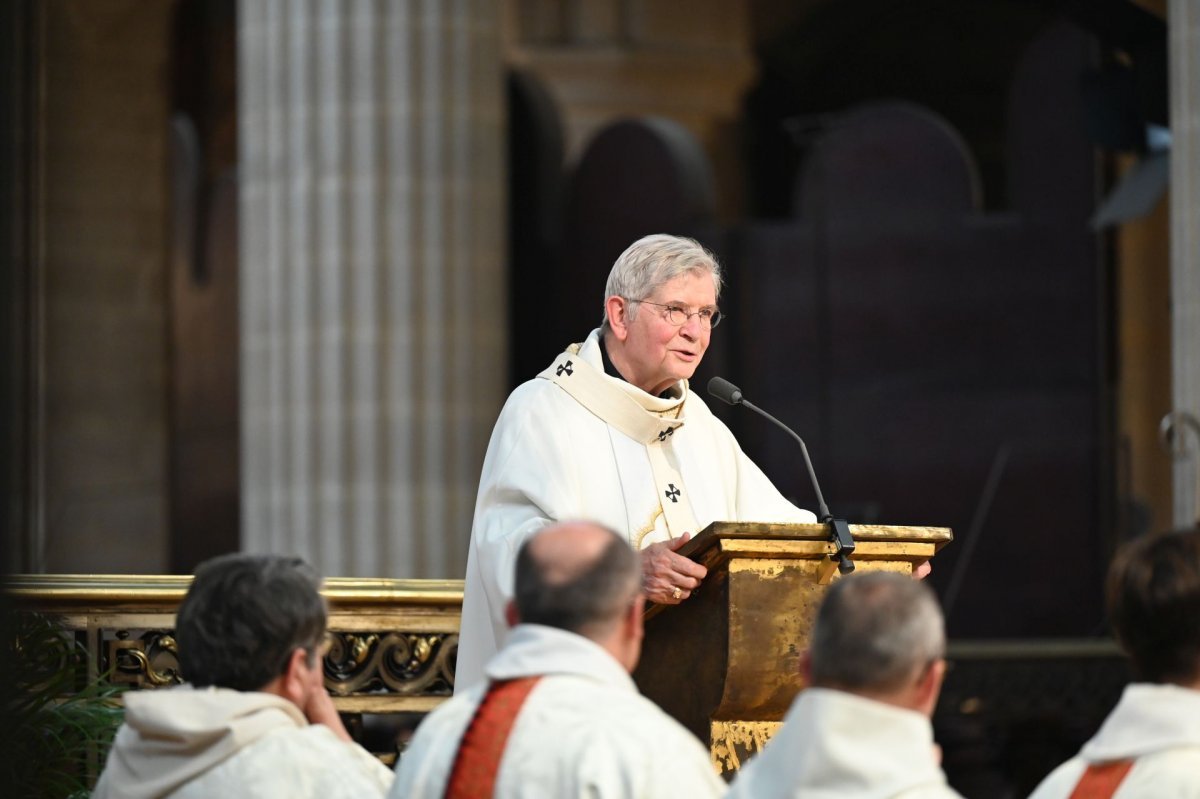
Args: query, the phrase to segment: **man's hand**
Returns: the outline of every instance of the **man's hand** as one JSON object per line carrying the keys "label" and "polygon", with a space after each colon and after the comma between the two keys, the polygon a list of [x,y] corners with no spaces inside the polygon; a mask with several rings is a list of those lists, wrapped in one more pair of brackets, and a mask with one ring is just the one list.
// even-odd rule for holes
{"label": "man's hand", "polygon": [[923,580],[930,574],[932,569],[930,561],[926,560],[920,564],[913,570],[912,575],[913,579],[919,580]]}
{"label": "man's hand", "polygon": [[652,544],[641,551],[643,574],[643,590],[648,600],[661,604],[678,604],[687,599],[707,573],[707,569],[703,566],[677,554],[677,550],[691,538],[690,532],[668,542]]}
{"label": "man's hand", "polygon": [[[336,709],[328,692],[322,683],[318,683],[310,690],[306,704],[302,709],[309,722],[313,724],[323,724],[331,729],[338,738],[348,742],[353,740],[346,729]],[[321,666],[319,659],[316,671],[320,673]]]}

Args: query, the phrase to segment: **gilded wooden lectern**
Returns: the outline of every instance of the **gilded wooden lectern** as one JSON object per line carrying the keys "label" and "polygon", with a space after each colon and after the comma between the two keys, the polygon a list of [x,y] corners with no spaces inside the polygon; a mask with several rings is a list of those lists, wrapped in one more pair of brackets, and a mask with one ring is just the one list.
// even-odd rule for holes
{"label": "gilded wooden lectern", "polygon": [[[689,599],[677,606],[652,606],[646,617],[646,634],[640,663],[634,677],[641,691],[708,745],[715,764],[727,778],[771,737],[801,687],[800,657],[807,645],[811,624],[826,585],[838,576],[835,544],[830,541],[829,527],[822,524],[776,524],[716,522],[679,550],[707,567],[709,575]],[[858,570],[887,570],[908,573],[953,539],[949,528],[850,525],[855,544],[853,562]]]}

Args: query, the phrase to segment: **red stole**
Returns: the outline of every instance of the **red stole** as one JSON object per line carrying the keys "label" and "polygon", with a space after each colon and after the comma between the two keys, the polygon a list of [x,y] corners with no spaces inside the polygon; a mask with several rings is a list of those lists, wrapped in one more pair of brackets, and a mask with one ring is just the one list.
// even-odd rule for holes
{"label": "red stole", "polygon": [[527,697],[541,677],[536,676],[504,681],[494,682],[490,687],[463,736],[446,788],[445,799],[473,799],[492,796],[501,761],[515,720]]}
{"label": "red stole", "polygon": [[1134,760],[1122,760],[1099,764],[1089,765],[1072,792],[1069,799],[1111,799],[1125,777],[1134,764]]}

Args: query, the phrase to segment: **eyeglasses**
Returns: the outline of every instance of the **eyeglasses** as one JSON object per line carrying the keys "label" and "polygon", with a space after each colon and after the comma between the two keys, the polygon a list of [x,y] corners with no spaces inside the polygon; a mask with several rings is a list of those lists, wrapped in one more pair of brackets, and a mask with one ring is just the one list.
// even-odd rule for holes
{"label": "eyeglasses", "polygon": [[645,300],[631,300],[638,303],[652,305],[663,309],[663,318],[673,326],[680,327],[690,320],[692,316],[698,317],[702,327],[709,329],[717,327],[724,315],[716,308],[703,308],[694,312],[689,312],[677,305],[656,303]]}

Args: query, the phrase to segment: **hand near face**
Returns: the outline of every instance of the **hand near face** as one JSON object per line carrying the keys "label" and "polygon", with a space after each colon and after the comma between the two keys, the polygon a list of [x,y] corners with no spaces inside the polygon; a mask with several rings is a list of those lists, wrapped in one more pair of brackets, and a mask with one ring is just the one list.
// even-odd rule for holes
{"label": "hand near face", "polygon": [[643,590],[648,600],[661,604],[678,604],[687,599],[707,574],[707,568],[676,553],[692,537],[689,532],[671,541],[653,544],[640,551],[643,570]]}
{"label": "hand near face", "polygon": [[341,739],[345,741],[352,740],[341,719],[323,682],[322,660],[318,659],[315,667],[312,671],[313,682],[310,686],[306,702],[302,710],[310,723],[315,724],[322,724],[328,727]]}

